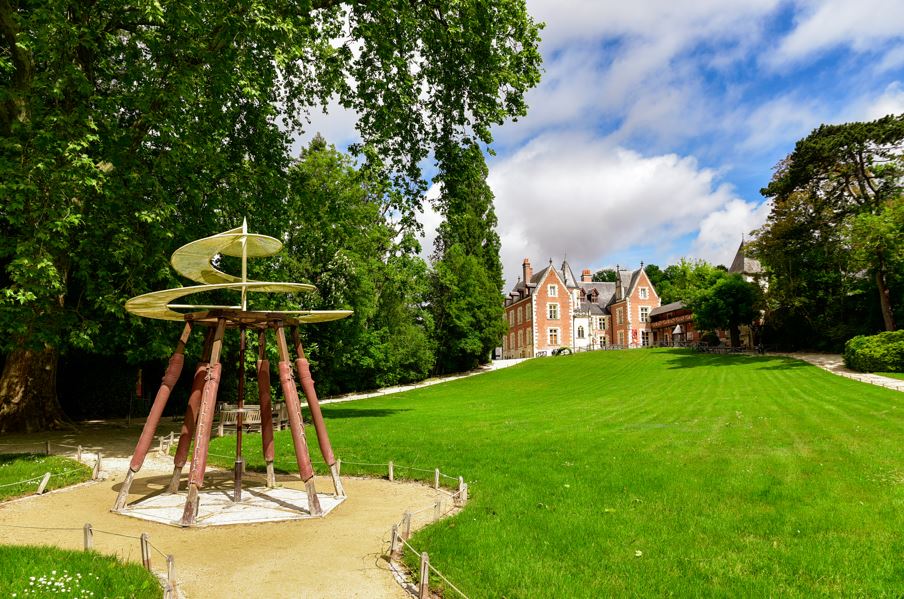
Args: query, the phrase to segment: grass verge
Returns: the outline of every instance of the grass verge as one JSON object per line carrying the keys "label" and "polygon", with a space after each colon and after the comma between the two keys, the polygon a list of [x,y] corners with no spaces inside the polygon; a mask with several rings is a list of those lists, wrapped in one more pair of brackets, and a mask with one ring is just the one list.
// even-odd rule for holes
{"label": "grass verge", "polygon": [[31,598],[52,597],[156,599],[162,596],[162,590],[156,578],[139,565],[123,563],[115,557],[102,555],[95,552],[80,552],[41,546],[0,546],[0,597]]}
{"label": "grass verge", "polygon": [[49,456],[37,454],[0,454],[0,501],[6,500],[21,496],[32,494],[37,490],[41,479],[45,473],[50,472],[52,476],[44,490],[51,490],[86,481],[91,478],[92,469],[88,466],[71,459],[60,456]]}
{"label": "grass verge", "polygon": [[[333,445],[343,460],[343,474],[386,474],[382,468],[355,467],[347,462],[387,462],[465,475],[472,497],[465,511],[417,533],[411,544],[430,553],[431,562],[472,597],[569,597],[693,595],[810,597],[817,594],[870,596],[897,595],[904,586],[904,469],[901,458],[904,411],[901,393],[839,377],[797,360],[779,357],[699,354],[673,350],[592,352],[527,362],[511,368],[401,394],[323,407]],[[296,471],[288,432],[277,433],[277,466],[284,471]],[[262,467],[259,444],[246,437],[246,458],[250,466]],[[235,440],[229,437],[213,440],[210,451],[230,455]],[[232,460],[214,457],[210,461],[229,468]],[[317,451],[312,428],[308,433],[312,451]]]}
{"label": "grass verge", "polygon": [[876,372],[878,373],[873,373],[883,376],[893,378],[901,380],[904,380],[904,373],[882,372]]}

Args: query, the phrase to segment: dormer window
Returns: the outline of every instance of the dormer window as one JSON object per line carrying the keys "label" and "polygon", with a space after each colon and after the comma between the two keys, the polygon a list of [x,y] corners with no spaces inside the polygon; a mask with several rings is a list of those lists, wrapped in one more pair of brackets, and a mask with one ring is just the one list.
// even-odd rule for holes
{"label": "dormer window", "polygon": [[649,295],[648,288],[644,287],[640,287],[642,288],[639,288],[639,298],[642,299],[648,299]]}
{"label": "dormer window", "polygon": [[551,297],[557,297],[558,286],[556,285],[548,285],[548,296]]}

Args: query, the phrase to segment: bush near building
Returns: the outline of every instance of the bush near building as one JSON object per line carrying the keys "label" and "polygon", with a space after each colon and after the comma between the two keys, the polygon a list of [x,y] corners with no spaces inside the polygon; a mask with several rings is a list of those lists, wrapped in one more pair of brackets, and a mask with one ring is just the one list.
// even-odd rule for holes
{"label": "bush near building", "polygon": [[885,332],[870,336],[863,335],[855,337],[847,341],[845,345],[844,358],[845,364],[850,368],[864,372],[904,372],[904,331],[895,331],[893,332]]}

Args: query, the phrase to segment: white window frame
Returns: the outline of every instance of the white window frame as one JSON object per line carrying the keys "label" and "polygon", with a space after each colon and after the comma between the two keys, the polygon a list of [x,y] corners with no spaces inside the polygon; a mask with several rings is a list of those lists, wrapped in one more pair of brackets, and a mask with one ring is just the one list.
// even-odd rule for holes
{"label": "white window frame", "polygon": [[649,292],[647,287],[640,287],[639,290],[639,298],[642,299],[648,299],[649,297]]}
{"label": "white window frame", "polygon": [[580,339],[584,339],[585,337],[585,331],[584,326],[580,325],[577,330],[577,338]]}
{"label": "white window frame", "polygon": [[641,330],[641,345],[644,347],[648,347],[650,344],[650,332],[648,331],[643,330],[642,332]]}
{"label": "white window frame", "polygon": [[559,304],[555,302],[548,302],[547,305],[547,320],[559,320],[561,316],[560,313]]}
{"label": "white window frame", "polygon": [[523,315],[523,306],[519,306],[517,309],[517,316],[516,320],[519,325],[522,323]]}
{"label": "white window frame", "polygon": [[[547,344],[550,346],[556,345],[557,347],[559,344],[559,337],[560,331],[558,327],[551,327],[547,329]],[[555,336],[555,341],[552,340],[554,334]]]}
{"label": "white window frame", "polygon": [[554,284],[550,284],[547,288],[547,293],[548,297],[558,297],[558,286]]}
{"label": "white window frame", "polygon": [[619,307],[616,311],[617,319],[617,324],[619,325],[623,325],[624,323],[624,309],[623,307]]}
{"label": "white window frame", "polygon": [[650,310],[649,306],[640,306],[638,309],[639,318],[639,322],[649,322],[649,314]]}

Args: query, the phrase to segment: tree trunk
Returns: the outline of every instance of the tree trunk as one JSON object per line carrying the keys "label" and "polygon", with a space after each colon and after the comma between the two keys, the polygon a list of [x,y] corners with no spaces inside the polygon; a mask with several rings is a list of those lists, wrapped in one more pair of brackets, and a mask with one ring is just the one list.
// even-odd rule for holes
{"label": "tree trunk", "polygon": [[729,327],[730,343],[731,347],[735,348],[740,346],[740,331],[738,323],[731,323]]}
{"label": "tree trunk", "polygon": [[876,276],[876,281],[879,293],[881,310],[886,330],[887,331],[895,331],[896,327],[893,308],[890,296],[890,291],[886,282],[884,262],[877,271]]}
{"label": "tree trunk", "polygon": [[7,355],[0,380],[0,433],[23,431],[28,432],[61,427],[65,418],[57,398],[56,385],[58,354],[56,348],[46,348],[40,351],[17,348]]}

